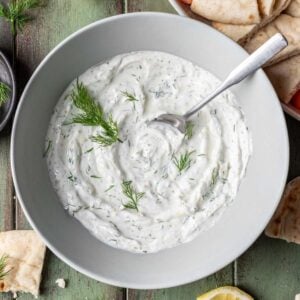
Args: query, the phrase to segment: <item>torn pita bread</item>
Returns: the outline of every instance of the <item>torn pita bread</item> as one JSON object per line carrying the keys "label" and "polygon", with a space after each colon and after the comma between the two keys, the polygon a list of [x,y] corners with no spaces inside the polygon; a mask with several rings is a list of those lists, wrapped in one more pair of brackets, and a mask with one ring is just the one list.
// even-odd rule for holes
{"label": "torn pita bread", "polygon": [[236,24],[243,25],[256,24],[260,22],[260,16],[257,1],[255,0],[198,0],[193,0],[191,6],[191,10],[195,13],[200,15],[210,20],[223,23]]}
{"label": "torn pita bread", "polygon": [[245,46],[245,49],[250,53],[254,52],[258,48],[272,36],[279,32],[285,36],[288,41],[288,46],[280,52],[274,57],[269,61],[267,65],[271,65],[281,61],[285,59],[295,55],[300,54],[300,18],[296,18],[285,14],[281,14],[278,18],[264,27],[259,30],[253,37]]}
{"label": "torn pita bread", "polygon": [[257,25],[239,25],[225,24],[216,22],[212,22],[212,26],[233,40],[241,44],[244,39],[248,36],[249,36],[256,26]]}
{"label": "torn pita bread", "polygon": [[14,293],[21,292],[28,292],[37,297],[39,293],[39,287],[41,279],[41,275],[45,253],[46,247],[36,233],[31,230],[16,230],[14,231],[0,232],[0,258],[3,255],[7,255],[7,265],[6,270],[9,270],[8,274],[0,282],[0,292],[10,292]]}
{"label": "torn pita bread", "polygon": [[267,67],[264,69],[275,89],[279,98],[282,102],[289,103],[295,93],[300,89],[300,55],[292,57],[277,64]]}
{"label": "torn pita bread", "polygon": [[300,18],[300,0],[292,0],[290,4],[284,12],[284,13],[289,15],[293,17],[297,17]]}
{"label": "torn pita bread", "polygon": [[273,10],[274,4],[275,4],[275,0],[258,0],[258,5],[260,13],[265,17],[266,16],[270,16]]}
{"label": "torn pita bread", "polygon": [[270,237],[283,239],[288,242],[292,242],[300,244],[300,177],[298,177],[293,180],[287,184],[285,191],[283,195],[280,203],[275,213],[267,227],[265,231],[265,234]]}
{"label": "torn pita bread", "polygon": [[212,26],[235,41],[241,45],[245,45],[252,37],[258,30],[267,24],[272,21],[290,4],[291,0],[277,0],[274,5],[273,11],[272,11],[271,15],[263,17],[259,24],[251,25],[237,25],[227,24],[216,22],[212,22]]}

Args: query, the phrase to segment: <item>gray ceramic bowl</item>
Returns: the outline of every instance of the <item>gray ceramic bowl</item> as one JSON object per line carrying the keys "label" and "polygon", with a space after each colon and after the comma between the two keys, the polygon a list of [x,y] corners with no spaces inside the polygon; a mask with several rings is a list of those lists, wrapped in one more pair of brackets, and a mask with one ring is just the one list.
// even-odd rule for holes
{"label": "gray ceramic bowl", "polygon": [[31,224],[41,235],[49,248],[64,261],[79,271],[98,280],[115,285],[136,288],[158,288],[174,286],[193,281],[206,276],[230,263],[250,246],[262,231],[276,208],[285,184],[288,167],[288,141],[286,127],[282,111],[272,87],[262,70],[233,89],[246,115],[253,138],[254,152],[249,164],[246,176],[242,183],[236,200],[225,212],[215,226],[200,235],[192,242],[154,254],[134,254],[109,247],[96,239],[77,221],[63,210],[49,179],[46,163],[42,156],[46,132],[52,111],[59,97],[69,83],[88,68],[93,65],[118,54],[138,50],[158,50],[172,53],[194,62],[222,78],[247,55],[241,48],[221,34],[205,25],[189,19],[173,15],[156,13],[138,13],[112,17],[95,23],[77,32],[58,45],[43,61],[33,75],[24,92],[17,111],[13,129],[11,153],[13,176],[18,197],[27,217]]}

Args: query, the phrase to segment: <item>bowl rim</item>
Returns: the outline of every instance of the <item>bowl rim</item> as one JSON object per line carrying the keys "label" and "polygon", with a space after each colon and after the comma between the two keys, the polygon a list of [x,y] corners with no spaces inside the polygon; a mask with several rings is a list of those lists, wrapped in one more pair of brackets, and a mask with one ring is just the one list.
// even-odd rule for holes
{"label": "bowl rim", "polygon": [[[48,241],[47,237],[43,235],[32,219],[21,196],[19,188],[15,165],[15,141],[17,124],[22,107],[25,101],[25,97],[32,83],[39,72],[55,52],[62,47],[72,39],[78,35],[102,24],[108,23],[118,19],[134,18],[138,16],[159,16],[174,19],[185,19],[193,25],[199,24],[200,22],[174,14],[159,12],[134,12],[108,17],[94,22],[76,31],[64,39],[49,52],[40,63],[31,76],[24,89],[17,108],[13,124],[11,140],[11,147],[10,152],[12,175],[16,193],[19,202],[27,219],[32,227],[39,235],[48,248],[59,258],[74,269],[91,278],[114,286],[136,289],[151,289],[168,288],[193,282],[199,280],[199,275],[194,274],[185,280],[181,280],[170,283],[153,284],[148,282],[143,284],[122,281],[103,276],[90,271],[83,267],[77,264],[67,257],[58,249]],[[267,220],[265,224],[261,224],[260,230],[251,235],[243,245],[236,248],[237,250],[226,260],[215,265],[207,275],[208,276],[216,272],[231,263],[246,251],[256,240],[263,231],[276,209],[281,197],[279,196],[273,209],[269,211]],[[289,144],[286,123],[284,122],[284,137],[286,148],[286,155],[283,159],[285,167],[282,173],[282,178],[287,178],[289,163]],[[248,55],[246,51],[227,37],[218,32],[220,37],[229,41],[233,47],[237,47],[241,51]],[[270,88],[274,90],[269,80],[263,71],[263,75]],[[285,180],[281,185],[280,189],[282,195],[285,185]],[[283,111],[280,109],[282,120],[285,121]],[[203,22],[202,25],[212,30],[212,28]],[[276,105],[281,106],[277,102]],[[260,69],[258,72],[262,72]]]}
{"label": "bowl rim", "polygon": [[7,58],[1,50],[0,53],[0,61],[1,59],[4,63],[6,67],[8,72],[7,72],[10,78],[11,84],[11,94],[10,98],[8,102],[9,104],[9,108],[5,116],[0,124],[0,132],[4,129],[10,118],[14,110],[14,108],[16,104],[16,82],[14,73],[12,67]]}

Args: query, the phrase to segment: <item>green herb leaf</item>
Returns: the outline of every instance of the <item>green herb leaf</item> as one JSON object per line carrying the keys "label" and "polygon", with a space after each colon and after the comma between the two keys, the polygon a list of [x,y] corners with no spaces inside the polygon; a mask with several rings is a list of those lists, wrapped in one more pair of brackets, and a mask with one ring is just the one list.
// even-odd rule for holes
{"label": "green herb leaf", "polygon": [[48,144],[43,154],[43,157],[46,157],[52,145],[52,141],[50,140],[49,139]]}
{"label": "green herb leaf", "polygon": [[113,188],[114,188],[115,185],[111,185],[103,192],[107,192]]}
{"label": "green herb leaf", "polygon": [[10,87],[6,84],[2,82],[0,82],[0,107],[4,104],[6,103],[9,98],[10,91]]}
{"label": "green herb leaf", "polygon": [[101,179],[102,178],[96,175],[92,175],[89,177],[97,179]]}
{"label": "green herb leaf", "polygon": [[211,180],[210,186],[212,186],[213,187],[216,183],[219,176],[219,167],[220,169],[219,165],[213,169]]}
{"label": "green herb leaf", "polygon": [[6,19],[11,25],[11,30],[14,35],[16,34],[18,30],[22,31],[26,23],[32,19],[28,14],[28,10],[36,8],[41,5],[40,4],[40,0],[19,0],[17,1],[13,1],[6,6],[0,4],[0,17],[2,17]]}
{"label": "green herb leaf", "polygon": [[113,119],[111,114],[107,119],[105,116],[102,107],[94,101],[87,88],[81,83],[77,81],[76,85],[73,91],[72,90],[71,98],[75,106],[76,107],[83,112],[74,117],[69,124],[76,123],[81,124],[87,126],[99,126],[103,128],[103,133],[92,136],[91,140],[98,143],[102,146],[107,146],[111,145],[117,141],[121,141],[118,136],[119,136],[119,129],[117,123]]}
{"label": "green herb leaf", "polygon": [[193,132],[194,124],[191,122],[187,122],[186,127],[186,131],[184,137],[188,139],[189,139],[193,136]]}
{"label": "green herb leaf", "polygon": [[196,151],[192,151],[190,152],[186,151],[183,155],[180,155],[179,159],[175,157],[174,156],[173,161],[175,165],[180,173],[184,170],[187,170],[190,166],[192,161],[191,156],[192,153]]}
{"label": "green herb leaf", "polygon": [[92,148],[91,148],[84,152],[84,154],[86,154],[94,150],[93,146]]}
{"label": "green herb leaf", "polygon": [[72,182],[74,182],[78,179],[70,172],[70,175],[67,177],[69,181],[70,180]]}
{"label": "green herb leaf", "polygon": [[135,95],[131,94],[130,93],[126,91],[122,91],[121,93],[126,97],[126,101],[134,102],[139,101],[136,97]]}
{"label": "green herb leaf", "polygon": [[132,186],[132,181],[123,181],[122,186],[122,191],[125,196],[131,200],[125,204],[123,204],[124,207],[130,209],[135,209],[137,212],[138,210],[138,204],[139,200],[143,197],[145,193],[143,192],[136,192]]}
{"label": "green herb leaf", "polygon": [[7,267],[7,262],[8,256],[6,255],[2,255],[0,258],[0,280],[3,280],[6,275],[10,272],[10,270],[6,271],[5,272],[6,265]]}

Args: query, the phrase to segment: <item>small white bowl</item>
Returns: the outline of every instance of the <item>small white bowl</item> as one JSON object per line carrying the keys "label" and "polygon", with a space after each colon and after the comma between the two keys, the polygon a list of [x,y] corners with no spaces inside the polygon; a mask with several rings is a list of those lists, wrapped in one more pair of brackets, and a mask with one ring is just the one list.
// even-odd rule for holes
{"label": "small white bowl", "polygon": [[[208,21],[200,16],[197,15],[192,12],[189,5],[182,3],[182,1],[178,0],[169,0],[170,3],[179,15],[192,18],[199,21],[209,24],[209,21]],[[300,111],[291,105],[287,104],[285,104],[281,102],[281,105],[284,111],[291,116],[297,120],[300,121]]]}
{"label": "small white bowl", "polygon": [[253,138],[253,153],[236,199],[212,228],[202,233],[191,242],[153,254],[135,254],[113,248],[101,242],[91,235],[79,222],[64,210],[50,182],[46,161],[43,157],[46,133],[53,110],[61,94],[72,80],[93,65],[118,54],[139,50],[157,50],[171,53],[194,62],[222,79],[236,65],[247,57],[247,53],[232,41],[203,23],[174,15],[158,13],[134,13],[111,17],[92,24],[71,35],[50,52],[35,71],[24,91],[19,104],[13,126],[11,154],[12,170],[17,196],[32,227],[38,231],[49,248],[64,261],[77,270],[97,280],[114,285],[142,289],[166,288],[190,282],[205,277],[229,264],[246,250],[262,232],[272,215],[279,201],[285,184],[288,167],[289,150],[286,126],[282,111],[273,88],[264,73],[260,70],[233,89],[244,112]]}

